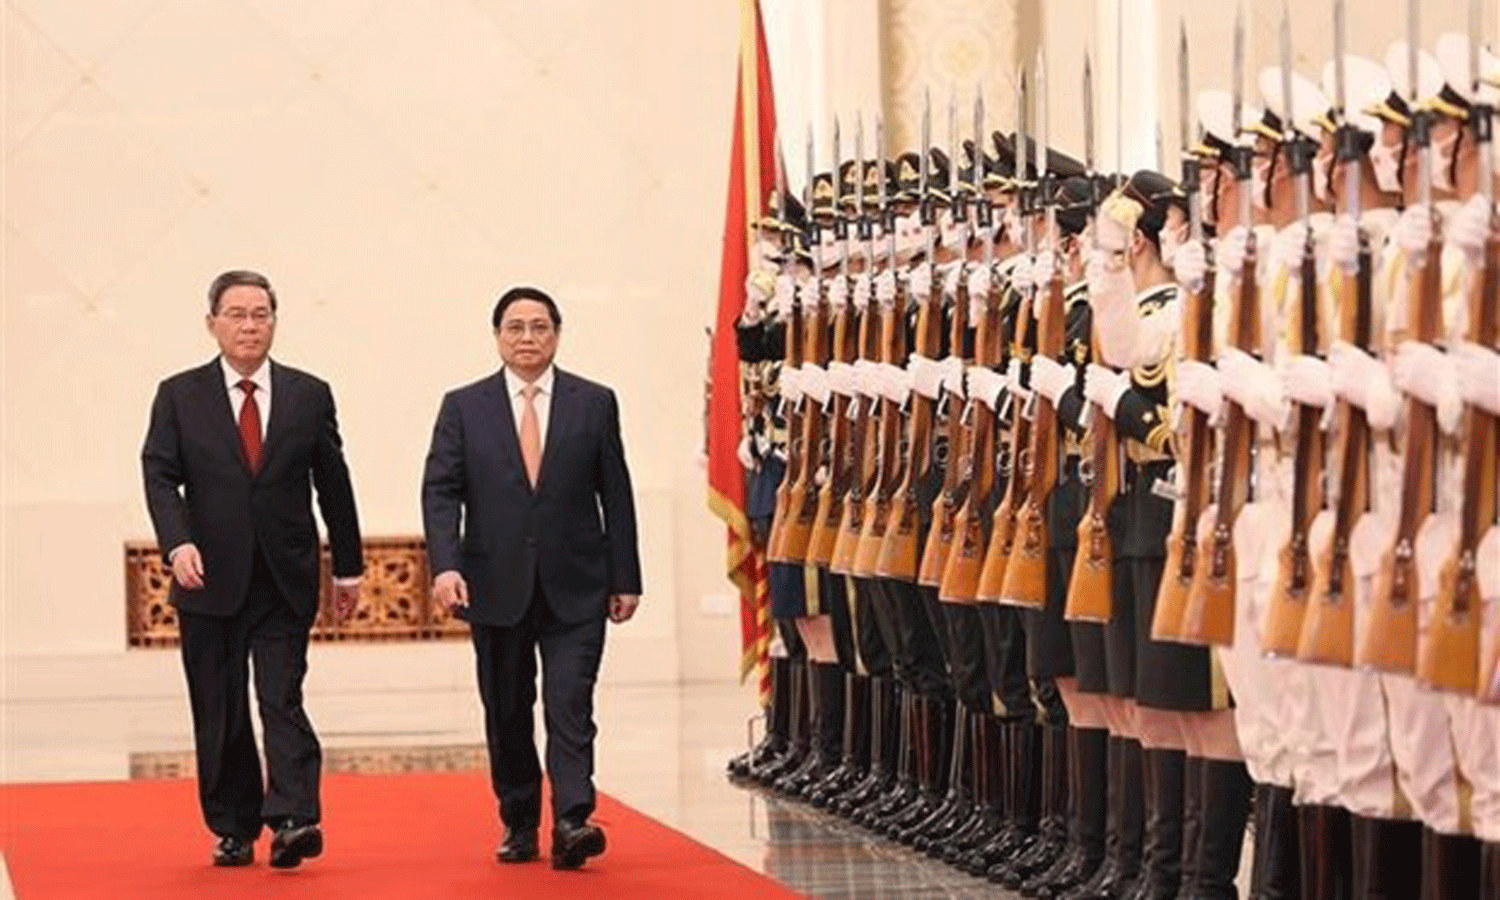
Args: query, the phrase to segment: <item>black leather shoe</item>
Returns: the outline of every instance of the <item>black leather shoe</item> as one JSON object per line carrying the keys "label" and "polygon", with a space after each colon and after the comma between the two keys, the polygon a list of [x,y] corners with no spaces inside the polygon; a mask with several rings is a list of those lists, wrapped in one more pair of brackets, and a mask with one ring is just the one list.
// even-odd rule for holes
{"label": "black leather shoe", "polygon": [[305,859],[320,856],[323,850],[323,837],[320,826],[316,824],[297,824],[293,820],[289,820],[277,829],[272,839],[270,865],[275,868],[287,869],[297,867]]}
{"label": "black leather shoe", "polygon": [[571,870],[581,868],[589,858],[602,855],[606,848],[606,839],[602,829],[591,823],[560,819],[554,826],[552,837],[551,864],[554,869]]}
{"label": "black leather shoe", "polygon": [[252,864],[254,860],[253,842],[230,836],[221,838],[212,852],[213,865],[220,867],[233,867],[246,866]]}
{"label": "black leather shoe", "polygon": [[497,848],[495,853],[497,861],[503,863],[522,863],[536,861],[539,857],[539,849],[538,832],[536,828],[507,828],[502,842]]}

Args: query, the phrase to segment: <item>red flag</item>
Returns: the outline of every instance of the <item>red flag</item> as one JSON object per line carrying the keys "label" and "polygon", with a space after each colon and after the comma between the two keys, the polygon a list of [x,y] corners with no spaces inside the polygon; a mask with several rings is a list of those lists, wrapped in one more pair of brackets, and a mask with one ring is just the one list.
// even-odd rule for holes
{"label": "red flag", "polygon": [[753,540],[745,510],[747,476],[736,452],[741,438],[741,384],[735,326],[743,308],[749,261],[750,223],[765,213],[766,193],[761,184],[775,184],[775,115],[769,64],[758,0],[741,0],[741,42],[717,314],[710,357],[708,427],[708,506],[727,526],[726,574],[739,590],[742,651],[740,670],[742,680],[752,672],[758,672],[762,702],[769,700],[768,654],[771,635],[766,563]]}

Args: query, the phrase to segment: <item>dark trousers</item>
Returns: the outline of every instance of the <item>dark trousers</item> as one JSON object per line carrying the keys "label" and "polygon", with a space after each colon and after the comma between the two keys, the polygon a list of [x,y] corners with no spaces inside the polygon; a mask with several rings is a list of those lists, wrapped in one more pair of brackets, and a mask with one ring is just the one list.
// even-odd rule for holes
{"label": "dark trousers", "polygon": [[539,827],[541,806],[541,772],[534,736],[533,708],[536,700],[537,650],[541,655],[547,770],[551,784],[553,818],[583,821],[595,810],[593,742],[598,731],[593,718],[593,694],[604,646],[606,619],[602,616],[579,623],[564,623],[555,616],[537,584],[527,613],[519,624],[507,627],[471,624],[480,694],[485,709],[486,733],[492,782],[504,823],[513,830]]}
{"label": "dark trousers", "polygon": [[[322,749],[303,705],[302,685],[307,669],[307,649],[312,621],[295,611],[278,589],[260,551],[256,552],[247,600],[234,615],[223,617],[179,611],[181,648],[193,719],[200,802],[207,827],[217,835],[255,839],[264,824],[276,825],[289,818],[308,824],[320,821],[319,784]],[[260,759],[252,728],[248,687],[252,657],[258,705],[264,736],[267,777],[263,783]]]}

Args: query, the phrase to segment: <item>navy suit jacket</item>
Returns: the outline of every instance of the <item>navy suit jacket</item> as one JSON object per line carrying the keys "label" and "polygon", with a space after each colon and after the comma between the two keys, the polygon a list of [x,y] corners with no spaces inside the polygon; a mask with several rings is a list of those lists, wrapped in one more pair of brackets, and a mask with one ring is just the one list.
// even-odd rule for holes
{"label": "navy suit jacket", "polygon": [[425,465],[422,498],[427,551],[432,574],[460,570],[469,588],[469,607],[461,613],[471,623],[513,627],[526,614],[538,582],[553,613],[564,623],[578,623],[606,615],[609,594],[642,592],[633,494],[621,440],[617,400],[609,388],[557,369],[537,486],[531,486],[521,458],[516,422],[502,369],[485,379],[449,392],[442,400]]}
{"label": "navy suit jacket", "polygon": [[351,481],[343,453],[332,393],[327,383],[305,372],[270,361],[272,400],[259,473],[252,473],[246,460],[220,362],[217,358],[206,365],[177,374],[159,384],[142,453],[146,499],[161,550],[165,555],[181,543],[194,542],[203,558],[205,587],[193,591],[172,583],[170,601],[188,612],[226,616],[234,614],[247,599],[255,548],[260,548],[280,592],[309,623],[318,613],[319,544],[311,497],[313,486],[328,530],[334,577],[359,577],[363,567],[360,531]]}

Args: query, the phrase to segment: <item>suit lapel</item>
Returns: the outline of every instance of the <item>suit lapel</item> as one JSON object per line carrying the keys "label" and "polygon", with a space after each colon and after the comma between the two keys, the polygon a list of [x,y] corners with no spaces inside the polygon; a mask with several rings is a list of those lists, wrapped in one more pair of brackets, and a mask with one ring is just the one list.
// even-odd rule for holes
{"label": "suit lapel", "polygon": [[239,463],[246,474],[250,474],[245,457],[221,365],[217,358],[202,369],[199,384],[199,400],[206,412],[206,418],[212,429],[224,440],[227,449]]}
{"label": "suit lapel", "polygon": [[297,398],[293,381],[277,363],[269,361],[272,398],[270,408],[270,419],[266,426],[266,434],[262,454],[261,474],[267,470],[273,454],[283,441],[289,422],[293,416],[294,408]]}
{"label": "suit lapel", "polygon": [[520,450],[517,425],[503,369],[491,378],[484,391],[489,401],[488,405],[495,420],[499,448],[502,456],[510,465],[521,481],[530,488]]}
{"label": "suit lapel", "polygon": [[543,453],[538,479],[538,488],[546,478],[559,446],[566,439],[568,431],[576,419],[574,385],[570,376],[558,369],[554,369],[553,394],[548,415],[547,435],[544,442]]}

